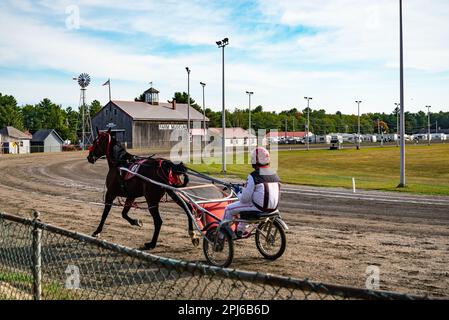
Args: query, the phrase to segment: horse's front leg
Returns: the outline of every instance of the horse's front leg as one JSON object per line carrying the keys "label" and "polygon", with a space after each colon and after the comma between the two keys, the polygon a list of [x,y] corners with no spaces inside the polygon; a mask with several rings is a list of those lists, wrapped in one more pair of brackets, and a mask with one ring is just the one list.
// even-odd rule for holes
{"label": "horse's front leg", "polygon": [[111,193],[107,192],[105,198],[105,205],[103,213],[101,219],[100,223],[96,230],[92,235],[94,237],[99,237],[103,229],[105,222],[112,207],[112,204],[115,198]]}
{"label": "horse's front leg", "polygon": [[135,198],[127,198],[125,202],[124,208],[122,212],[122,217],[126,220],[133,226],[135,226],[142,227],[143,225],[142,221],[138,219],[134,219],[130,218],[128,214],[135,200]]}

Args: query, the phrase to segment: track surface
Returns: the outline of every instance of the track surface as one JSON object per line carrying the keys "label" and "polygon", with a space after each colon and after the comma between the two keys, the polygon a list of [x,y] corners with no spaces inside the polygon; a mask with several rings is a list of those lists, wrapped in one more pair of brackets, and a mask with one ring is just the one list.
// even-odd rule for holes
{"label": "track surface", "polygon": [[[283,186],[281,212],[290,229],[287,234],[288,246],[283,258],[272,262],[262,259],[252,239],[237,242],[233,268],[272,273],[324,282],[328,282],[365,288],[367,266],[374,265],[380,267],[380,289],[413,293],[449,296],[449,197],[419,196],[383,192],[363,191],[353,194],[350,190],[291,186]],[[86,154],[77,152],[50,155],[0,156],[0,211],[29,217],[33,208],[42,212],[42,221],[75,231],[90,234],[95,230],[101,216],[105,177],[107,170],[106,161],[99,161],[94,167],[85,160]],[[201,247],[193,247],[187,234],[187,218],[180,208],[172,203],[163,203],[160,208],[164,222],[157,248],[151,252],[163,256],[191,261],[204,261]],[[153,225],[150,215],[145,210],[132,210],[130,215],[143,220],[145,226],[141,229],[130,226],[121,217],[119,208],[113,208],[102,233],[103,239],[136,248],[151,239]]]}

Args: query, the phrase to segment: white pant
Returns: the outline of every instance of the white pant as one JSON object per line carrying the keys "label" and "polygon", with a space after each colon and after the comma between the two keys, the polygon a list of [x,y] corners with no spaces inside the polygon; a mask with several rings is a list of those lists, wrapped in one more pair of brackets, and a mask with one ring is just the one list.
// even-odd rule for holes
{"label": "white pant", "polygon": [[[238,214],[243,211],[261,211],[251,203],[243,204],[239,201],[237,201],[225,207],[224,220],[232,220],[234,216]],[[245,223],[240,222],[237,227],[238,231],[244,231],[246,227],[247,224]]]}

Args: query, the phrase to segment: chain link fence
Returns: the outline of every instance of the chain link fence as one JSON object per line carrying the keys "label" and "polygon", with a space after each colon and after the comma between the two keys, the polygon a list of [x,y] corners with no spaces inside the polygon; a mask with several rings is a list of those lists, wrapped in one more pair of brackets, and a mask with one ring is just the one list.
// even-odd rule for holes
{"label": "chain link fence", "polygon": [[223,300],[287,300],[318,299],[422,299],[427,297],[414,296],[391,292],[370,290],[318,283],[306,280],[301,280],[267,274],[226,269],[164,258],[62,229],[40,222],[36,212],[33,220],[0,213],[0,299],[29,300],[101,300],[105,299],[134,300],[173,300],[177,299],[192,300],[218,299]]}

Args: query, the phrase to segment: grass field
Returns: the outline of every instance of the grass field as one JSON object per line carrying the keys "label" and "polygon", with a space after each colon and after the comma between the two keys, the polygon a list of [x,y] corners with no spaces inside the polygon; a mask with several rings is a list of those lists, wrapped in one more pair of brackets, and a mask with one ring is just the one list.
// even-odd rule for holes
{"label": "grass field", "polygon": [[[399,181],[399,147],[363,148],[358,151],[353,148],[335,151],[327,150],[291,151],[278,151],[279,162],[278,169],[282,182],[286,183],[315,186],[339,187],[352,188],[352,177],[356,179],[357,188],[365,189],[408,192],[442,195],[449,195],[449,144],[440,144],[429,146],[406,146],[406,176],[407,188],[397,188]],[[227,166],[228,174],[244,179],[252,169],[249,165],[242,165],[232,164]],[[220,175],[221,165],[217,164],[208,165],[204,164],[192,165],[192,168],[209,174]]]}
{"label": "grass field", "polygon": [[[30,299],[32,298],[31,291],[32,293],[33,279],[32,275],[24,273],[14,272],[8,272],[0,271],[0,283],[14,284],[15,288],[14,292],[2,293],[2,290],[0,286],[0,300]],[[66,288],[57,282],[43,282],[41,289],[42,298],[46,299],[46,298],[62,300],[72,300],[76,298],[73,290],[66,289]]]}

